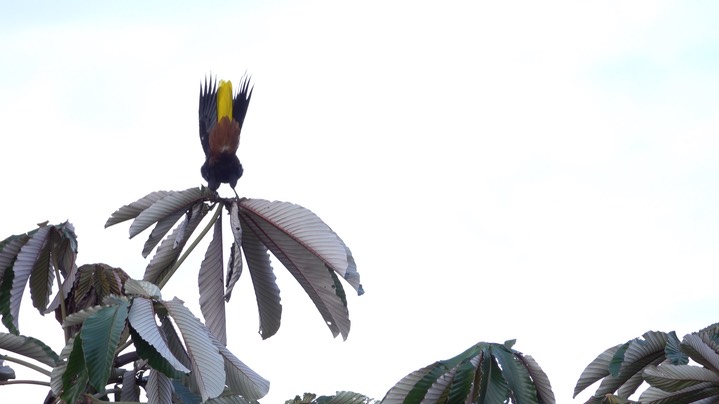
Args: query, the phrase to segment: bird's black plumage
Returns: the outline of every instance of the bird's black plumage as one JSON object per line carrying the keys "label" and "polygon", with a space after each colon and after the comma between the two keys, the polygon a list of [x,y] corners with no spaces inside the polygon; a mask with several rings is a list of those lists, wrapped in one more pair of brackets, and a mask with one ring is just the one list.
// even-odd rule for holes
{"label": "bird's black plumage", "polygon": [[199,134],[205,157],[205,161],[201,168],[201,174],[208,183],[208,187],[216,191],[221,183],[227,183],[234,189],[238,180],[243,175],[243,168],[236,154],[241,130],[247,112],[253,89],[250,85],[250,78],[245,76],[240,84],[238,92],[232,96],[232,117],[221,117],[218,121],[218,91],[216,81],[207,78],[201,88],[199,100]]}

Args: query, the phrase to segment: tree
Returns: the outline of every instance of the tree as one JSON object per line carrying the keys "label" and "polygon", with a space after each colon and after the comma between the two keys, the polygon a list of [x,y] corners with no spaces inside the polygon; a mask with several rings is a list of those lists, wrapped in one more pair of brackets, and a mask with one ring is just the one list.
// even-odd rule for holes
{"label": "tree", "polygon": [[509,340],[503,344],[480,342],[453,358],[436,362],[407,375],[388,391],[382,402],[383,404],[418,403],[502,403],[509,402],[521,404],[528,403],[555,403],[549,380],[543,370],[533,358],[513,349],[515,340]]}
{"label": "tree", "polygon": [[[351,252],[341,239],[311,211],[292,203],[243,198],[222,199],[215,191],[202,187],[178,191],[157,191],[121,208],[108,219],[106,227],[130,220],[130,237],[135,236],[154,225],[142,252],[145,257],[157,248],[141,280],[132,279],[124,270],[104,264],[76,265],[77,240],[73,226],[68,222],[55,225],[41,224],[30,232],[11,236],[0,242],[0,316],[9,333],[0,333],[0,349],[17,355],[0,355],[0,359],[34,369],[46,376],[46,381],[16,381],[8,371],[0,384],[33,383],[52,387],[46,402],[54,402],[58,398],[66,403],[95,402],[113,394],[115,401],[139,402],[141,388],[145,390],[150,403],[190,402],[227,403],[251,402],[264,396],[269,390],[269,382],[251,369],[227,349],[225,305],[243,271],[243,254],[256,292],[262,338],[269,338],[279,330],[282,308],[268,252],[272,253],[290,271],[313,301],[334,336],[341,335],[345,340],[351,328],[342,278],[359,293],[363,291]],[[196,245],[212,229],[212,237],[198,273],[198,280],[203,323],[178,298],[164,299],[161,290]],[[64,331],[65,346],[59,354],[37,338],[20,335],[19,312],[25,286],[29,285],[32,304],[42,314],[54,312]],[[233,238],[225,277],[222,250],[222,211],[228,211]],[[204,219],[213,212],[204,228],[192,243],[186,244]]]}
{"label": "tree", "polygon": [[643,336],[612,347],[604,351],[586,367],[576,385],[574,392],[575,396],[597,381],[601,381],[596,393],[586,402],[591,403],[636,403],[628,398],[634,394],[644,382],[650,386],[639,395],[639,402],[646,404],[716,402],[719,398],[719,323],[684,336],[681,342],[674,331],[668,333],[655,331],[647,331]]}

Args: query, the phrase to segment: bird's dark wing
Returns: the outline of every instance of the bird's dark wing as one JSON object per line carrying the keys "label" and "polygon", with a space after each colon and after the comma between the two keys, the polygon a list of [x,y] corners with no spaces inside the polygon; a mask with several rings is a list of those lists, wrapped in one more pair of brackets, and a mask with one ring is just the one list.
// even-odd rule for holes
{"label": "bird's dark wing", "polygon": [[250,86],[250,76],[244,76],[240,84],[238,92],[234,99],[233,104],[233,119],[238,122],[241,130],[245,118],[251,97],[254,86]]}
{"label": "bird's dark wing", "polygon": [[201,90],[199,100],[199,133],[202,146],[206,157],[209,155],[209,135],[217,121],[217,94],[216,83],[211,77],[208,81],[207,77],[204,83],[204,87],[201,83]]}

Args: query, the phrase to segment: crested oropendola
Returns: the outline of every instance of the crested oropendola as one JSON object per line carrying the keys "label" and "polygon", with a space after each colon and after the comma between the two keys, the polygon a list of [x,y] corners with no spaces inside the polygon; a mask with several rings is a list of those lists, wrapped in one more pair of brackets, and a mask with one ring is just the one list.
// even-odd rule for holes
{"label": "crested oropendola", "polygon": [[239,144],[240,134],[253,90],[249,77],[244,77],[241,82],[237,93],[233,95],[231,81],[220,80],[218,87],[213,79],[206,79],[204,84],[201,88],[199,102],[199,131],[201,143],[205,154],[205,161],[201,168],[202,177],[208,182],[208,187],[215,192],[222,183],[228,183],[234,191],[238,180],[243,175],[243,168],[236,154]]}

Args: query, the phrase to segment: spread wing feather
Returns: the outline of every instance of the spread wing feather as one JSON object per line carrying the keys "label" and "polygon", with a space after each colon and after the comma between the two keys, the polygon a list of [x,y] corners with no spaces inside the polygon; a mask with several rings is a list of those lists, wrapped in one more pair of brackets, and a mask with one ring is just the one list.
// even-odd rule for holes
{"label": "spread wing feather", "polygon": [[250,86],[250,76],[244,76],[239,86],[238,92],[235,96],[233,103],[233,119],[238,122],[241,130],[248,108],[254,86]]}
{"label": "spread wing feather", "polygon": [[204,83],[204,87],[201,83],[201,88],[199,100],[199,133],[202,146],[206,157],[209,155],[209,135],[217,121],[217,98],[216,96],[217,92],[215,80],[206,78]]}

